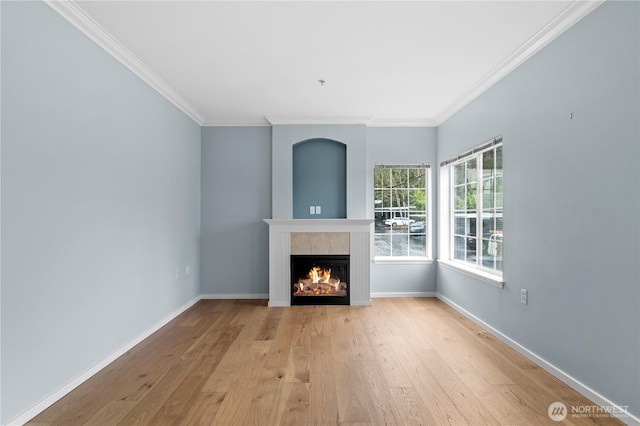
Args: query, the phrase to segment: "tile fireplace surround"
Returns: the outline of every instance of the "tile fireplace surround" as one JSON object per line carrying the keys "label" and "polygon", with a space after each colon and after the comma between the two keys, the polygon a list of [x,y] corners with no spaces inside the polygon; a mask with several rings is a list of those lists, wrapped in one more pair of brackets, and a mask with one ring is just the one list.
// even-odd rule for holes
{"label": "tile fireplace surround", "polygon": [[350,254],[350,305],[370,305],[370,238],[372,230],[373,219],[263,219],[269,226],[269,306],[291,306],[291,289],[290,254]]}

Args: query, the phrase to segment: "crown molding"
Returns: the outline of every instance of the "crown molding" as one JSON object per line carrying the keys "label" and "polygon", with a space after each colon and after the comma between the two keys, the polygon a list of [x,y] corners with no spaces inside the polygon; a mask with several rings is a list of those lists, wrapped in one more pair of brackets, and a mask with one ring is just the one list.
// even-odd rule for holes
{"label": "crown molding", "polygon": [[199,112],[184,98],[164,81],[118,41],[87,14],[72,0],[44,0],[44,2],[84,34],[155,90],[167,99],[188,116],[200,125],[204,123],[204,116]]}
{"label": "crown molding", "polygon": [[368,125],[372,118],[369,116],[268,116],[264,118],[272,125]]}
{"label": "crown molding", "polygon": [[272,125],[265,119],[252,118],[240,119],[224,119],[220,118],[222,119],[205,120],[202,124],[203,127],[269,127]]}
{"label": "crown molding", "polygon": [[573,0],[562,12],[530,38],[504,60],[435,117],[433,125],[438,126],[445,121],[527,60],[579,21],[605,2],[607,0]]}
{"label": "crown molding", "polygon": [[436,127],[437,124],[435,120],[426,118],[420,119],[416,118],[414,119],[408,118],[404,119],[388,118],[374,118],[368,123],[368,127]]}

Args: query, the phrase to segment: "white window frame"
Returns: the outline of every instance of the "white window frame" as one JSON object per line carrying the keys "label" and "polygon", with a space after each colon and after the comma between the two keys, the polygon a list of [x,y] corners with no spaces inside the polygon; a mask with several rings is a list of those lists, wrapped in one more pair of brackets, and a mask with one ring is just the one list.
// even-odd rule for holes
{"label": "white window frame", "polygon": [[[426,252],[424,256],[375,256],[375,228],[372,236],[373,240],[372,252],[374,253],[373,260],[374,264],[429,264],[433,262],[433,247],[432,204],[432,168],[430,164],[424,164],[380,165],[376,164],[374,167],[374,174],[376,168],[382,167],[391,168],[425,168],[425,195],[426,199],[425,226]],[[374,180],[374,203],[375,201],[375,178]]]}
{"label": "white window frame", "polygon": [[[481,192],[482,184],[482,154],[487,151],[502,146],[502,137],[497,137],[483,144],[441,164],[440,173],[439,234],[439,256],[438,263],[444,266],[458,271],[501,288],[504,287],[503,271],[487,268],[481,265],[476,265],[454,258],[453,252],[454,248],[453,240],[454,236],[454,201],[455,197],[454,190],[454,167],[475,157],[477,162],[476,199],[476,209],[477,213],[476,226],[481,226],[482,220],[482,196]],[[476,244],[481,244],[481,240],[476,239]]]}

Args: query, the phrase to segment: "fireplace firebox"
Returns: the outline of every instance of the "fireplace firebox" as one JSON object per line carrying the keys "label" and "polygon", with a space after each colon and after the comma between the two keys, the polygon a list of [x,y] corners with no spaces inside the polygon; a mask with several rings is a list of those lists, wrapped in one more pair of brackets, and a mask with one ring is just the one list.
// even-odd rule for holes
{"label": "fireplace firebox", "polygon": [[291,305],[350,305],[349,279],[349,255],[291,255]]}

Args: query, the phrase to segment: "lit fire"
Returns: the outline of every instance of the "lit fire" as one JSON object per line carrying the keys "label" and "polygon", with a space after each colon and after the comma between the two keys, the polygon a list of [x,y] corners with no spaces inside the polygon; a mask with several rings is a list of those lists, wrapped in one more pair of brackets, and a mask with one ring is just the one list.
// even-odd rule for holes
{"label": "lit fire", "polygon": [[342,282],[340,278],[335,276],[331,276],[331,269],[322,268],[315,265],[309,272],[306,278],[300,278],[294,286],[295,290],[294,295],[299,296],[328,295],[346,295],[346,283]]}
{"label": "lit fire", "polygon": [[309,271],[308,278],[312,279],[312,283],[325,283],[329,282],[330,278],[331,269],[323,269],[319,267],[314,267]]}

